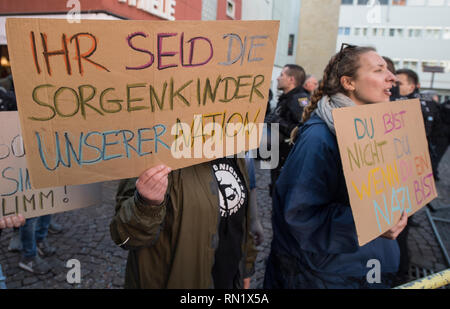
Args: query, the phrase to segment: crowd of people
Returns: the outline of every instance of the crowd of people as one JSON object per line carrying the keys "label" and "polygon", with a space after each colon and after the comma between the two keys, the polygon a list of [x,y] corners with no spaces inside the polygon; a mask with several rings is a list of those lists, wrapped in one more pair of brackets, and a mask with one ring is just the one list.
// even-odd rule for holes
{"label": "crowd of people", "polygon": [[[320,81],[296,64],[286,64],[277,80],[277,87],[280,93],[276,107],[267,112],[265,122],[278,125],[280,138],[278,147],[280,155],[279,163],[271,172],[272,221],[273,237],[265,271],[264,288],[388,288],[394,284],[396,276],[409,267],[406,246],[408,220],[406,213],[384,234],[363,246],[359,246],[339,153],[332,114],[333,109],[382,102],[416,98],[420,99],[434,174],[438,181],[438,165],[449,144],[449,102],[439,104],[436,98],[420,94],[420,83],[416,73],[407,69],[396,70],[389,58],[383,57],[370,47],[343,45],[340,51],[331,58]],[[264,234],[258,215],[254,161],[248,158],[226,157],[176,170],[164,165],[155,166],[145,171],[137,178],[120,180],[116,197],[115,213],[110,224],[111,239],[120,247],[128,251],[125,279],[125,288],[248,288],[254,271],[258,245],[263,242]],[[20,215],[0,219],[0,229],[19,227],[22,258],[19,265],[22,269],[38,274],[48,272],[49,268],[41,258],[53,254],[55,249],[45,240],[52,217],[46,216],[26,220]],[[367,259],[377,259],[381,262],[382,281],[375,284],[366,281]]]}

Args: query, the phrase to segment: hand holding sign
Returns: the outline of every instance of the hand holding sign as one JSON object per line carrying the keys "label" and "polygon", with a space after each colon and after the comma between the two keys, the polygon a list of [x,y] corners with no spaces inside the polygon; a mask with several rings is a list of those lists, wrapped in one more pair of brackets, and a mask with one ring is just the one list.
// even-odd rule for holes
{"label": "hand holding sign", "polygon": [[160,205],[164,201],[164,197],[167,190],[168,182],[168,175],[171,171],[171,169],[164,165],[160,165],[151,168],[142,173],[136,182],[136,188],[146,204],[151,205]]}
{"label": "hand holding sign", "polygon": [[406,211],[405,210],[402,214],[402,215],[399,222],[393,227],[389,230],[380,236],[382,237],[393,240],[397,239],[398,235],[403,231],[407,224],[408,218]]}
{"label": "hand holding sign", "polygon": [[9,228],[17,228],[25,224],[25,219],[23,215],[21,214],[17,215],[14,215],[0,218],[0,229]]}

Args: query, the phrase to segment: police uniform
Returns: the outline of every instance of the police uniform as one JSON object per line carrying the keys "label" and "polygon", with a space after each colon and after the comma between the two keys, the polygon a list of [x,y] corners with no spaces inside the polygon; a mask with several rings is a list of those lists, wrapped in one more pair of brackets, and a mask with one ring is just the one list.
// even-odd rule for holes
{"label": "police uniform", "polygon": [[437,175],[437,164],[438,162],[436,153],[435,138],[434,138],[439,132],[439,108],[434,101],[426,99],[422,96],[417,88],[414,92],[407,96],[401,96],[395,99],[396,101],[400,100],[419,99],[420,101],[424,124],[427,141],[428,141],[430,157],[432,165],[433,173],[437,181],[438,178]]}
{"label": "police uniform", "polygon": [[304,108],[309,102],[308,95],[305,89],[301,86],[299,86],[287,93],[280,95],[277,106],[266,119],[266,123],[278,123],[280,136],[279,145],[279,162],[276,168],[271,169],[271,183],[270,188],[271,194],[275,183],[280,173],[282,167],[291,149],[290,140],[291,131],[300,124]]}

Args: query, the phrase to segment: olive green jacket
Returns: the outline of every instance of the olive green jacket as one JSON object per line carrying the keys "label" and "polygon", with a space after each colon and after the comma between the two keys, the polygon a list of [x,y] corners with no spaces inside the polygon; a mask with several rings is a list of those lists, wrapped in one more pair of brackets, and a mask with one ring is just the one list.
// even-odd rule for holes
{"label": "olive green jacket", "polygon": [[[159,206],[143,205],[135,195],[135,186],[136,178],[120,181],[116,198],[116,212],[110,225],[110,230],[113,241],[118,245],[129,251],[125,279],[125,288],[185,288],[194,289],[213,288],[212,269],[214,264],[215,250],[218,245],[218,224],[220,219],[218,186],[210,162],[200,164],[173,171],[168,175],[169,183],[164,202]],[[257,253],[249,232],[250,220],[250,207],[248,207],[244,229],[246,237],[243,237],[242,250],[242,257],[239,269],[239,281],[234,283],[237,288],[242,287],[242,279],[252,275]],[[238,165],[244,177],[248,189],[249,181],[244,159],[237,159]]]}

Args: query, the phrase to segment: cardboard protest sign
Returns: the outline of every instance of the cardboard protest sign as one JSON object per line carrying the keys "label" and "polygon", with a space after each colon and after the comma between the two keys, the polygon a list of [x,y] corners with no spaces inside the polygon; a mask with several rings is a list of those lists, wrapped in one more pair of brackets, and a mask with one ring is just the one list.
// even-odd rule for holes
{"label": "cardboard protest sign", "polygon": [[83,21],[78,24],[70,24],[63,20],[29,19],[8,19],[6,24],[12,70],[16,91],[23,136],[32,184],[37,188],[60,185],[88,183],[139,176],[147,168],[163,163],[175,169],[195,164],[258,147],[262,129],[255,128],[254,123],[263,123],[272,73],[279,26],[279,21],[199,21],[185,22],[143,21]]}
{"label": "cardboard protest sign", "polygon": [[337,138],[347,187],[358,236],[359,244],[363,245],[379,236],[397,224],[403,211],[410,216],[437,196],[428,148],[420,102],[416,99],[343,108],[334,110],[333,115]]}
{"label": "cardboard protest sign", "polygon": [[1,205],[0,217],[21,213],[26,218],[36,217],[42,215],[56,213],[95,205],[101,203],[101,184],[96,184],[76,186],[69,186],[49,188],[41,190],[33,190],[30,181],[28,170],[26,165],[25,150],[20,132],[19,117],[17,112],[0,112],[0,119],[1,133],[0,140],[0,167],[1,171],[0,184],[0,191]]}

